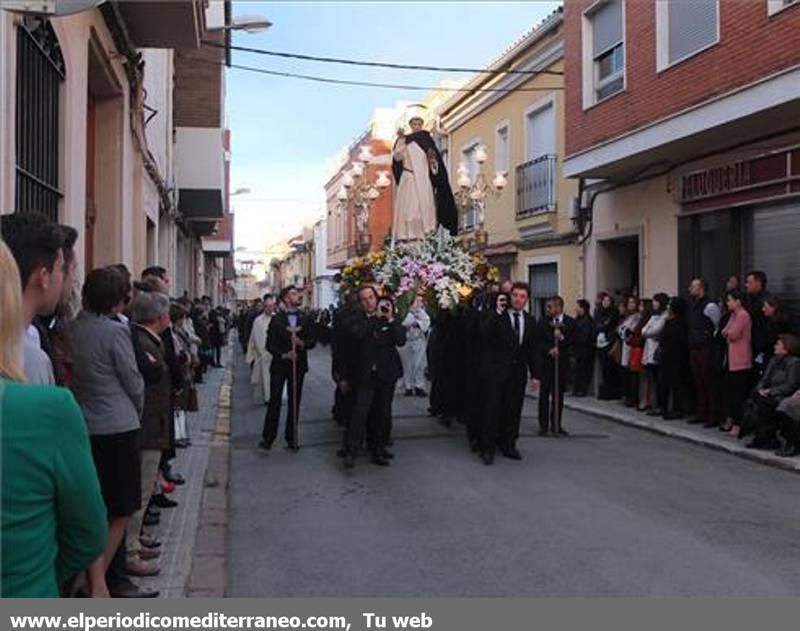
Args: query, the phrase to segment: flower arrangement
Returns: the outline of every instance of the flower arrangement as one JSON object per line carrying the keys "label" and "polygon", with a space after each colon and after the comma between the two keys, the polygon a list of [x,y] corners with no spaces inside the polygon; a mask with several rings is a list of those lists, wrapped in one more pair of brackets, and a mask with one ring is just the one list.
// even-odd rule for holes
{"label": "flower arrangement", "polygon": [[460,247],[454,238],[448,235],[442,235],[424,240],[399,243],[393,248],[385,248],[354,260],[343,269],[340,284],[340,291],[345,294],[354,291],[362,284],[374,284],[385,295],[391,296],[395,300],[398,314],[403,317],[418,296],[422,296],[429,311],[433,313],[439,309],[456,310],[468,302],[474,292],[499,279],[498,270],[492,266],[481,256],[471,255]]}

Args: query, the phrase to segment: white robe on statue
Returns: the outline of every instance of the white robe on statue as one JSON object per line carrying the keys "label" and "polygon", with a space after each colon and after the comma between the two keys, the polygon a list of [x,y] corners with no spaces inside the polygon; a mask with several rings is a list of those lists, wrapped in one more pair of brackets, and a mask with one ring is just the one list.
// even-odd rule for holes
{"label": "white robe on statue", "polygon": [[251,335],[249,339],[246,359],[247,363],[252,363],[251,382],[253,384],[256,397],[263,402],[268,402],[270,395],[270,364],[272,356],[266,349],[267,334],[271,317],[263,313],[254,319]]}
{"label": "white robe on statue", "polygon": [[403,160],[403,172],[396,190],[395,198],[393,235],[396,240],[420,240],[436,232],[437,216],[434,193],[429,171],[430,167],[427,155],[418,144],[414,142],[408,144],[400,138],[395,146],[393,156],[395,160]]}

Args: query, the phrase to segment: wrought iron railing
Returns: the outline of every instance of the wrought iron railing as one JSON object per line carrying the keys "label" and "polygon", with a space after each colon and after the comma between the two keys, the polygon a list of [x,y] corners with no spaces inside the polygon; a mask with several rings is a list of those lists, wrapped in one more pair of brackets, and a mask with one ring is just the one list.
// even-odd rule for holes
{"label": "wrought iron railing", "polygon": [[516,167],[516,215],[518,219],[542,212],[550,212],[556,210],[556,191],[557,155],[544,155]]}

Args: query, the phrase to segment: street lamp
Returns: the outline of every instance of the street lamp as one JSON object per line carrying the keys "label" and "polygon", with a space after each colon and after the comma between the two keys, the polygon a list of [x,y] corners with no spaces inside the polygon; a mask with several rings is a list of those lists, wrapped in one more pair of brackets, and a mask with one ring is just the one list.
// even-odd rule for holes
{"label": "street lamp", "polygon": [[337,203],[340,209],[347,209],[350,204],[355,205],[356,231],[357,235],[356,250],[359,255],[366,254],[371,244],[371,237],[368,227],[369,215],[371,207],[380,197],[383,191],[392,186],[388,171],[378,171],[375,181],[370,183],[368,177],[368,167],[373,158],[370,146],[365,144],[360,147],[358,157],[342,177],[342,184],[337,194]]}
{"label": "street lamp", "polygon": [[252,192],[250,188],[244,187],[238,187],[234,192],[230,193],[230,197],[249,194]]}
{"label": "street lamp", "polygon": [[267,18],[260,16],[239,16],[234,18],[231,24],[219,27],[208,29],[210,32],[225,31],[244,31],[252,34],[265,31],[273,25]]}
{"label": "street lamp", "polygon": [[479,245],[485,245],[488,240],[488,236],[483,228],[486,202],[489,196],[498,197],[508,184],[506,174],[498,171],[490,182],[484,173],[483,166],[488,158],[485,145],[480,145],[476,148],[474,158],[480,170],[474,180],[470,176],[470,170],[464,162],[460,163],[457,172],[456,189],[454,196],[458,205],[461,210],[473,209],[477,213],[473,225],[477,226],[475,238]]}

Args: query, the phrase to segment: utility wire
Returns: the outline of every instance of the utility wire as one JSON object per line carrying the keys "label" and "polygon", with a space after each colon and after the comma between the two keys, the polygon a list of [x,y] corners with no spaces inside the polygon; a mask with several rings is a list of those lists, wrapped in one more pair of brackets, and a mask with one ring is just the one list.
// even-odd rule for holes
{"label": "utility wire", "polygon": [[526,70],[509,68],[493,70],[458,67],[444,67],[358,60],[330,57],[325,57],[275,51],[235,45],[227,46],[221,43],[204,40],[202,44],[208,46],[283,58],[358,66],[387,68],[405,70],[427,71],[497,75],[515,74],[533,76],[542,75],[564,76],[564,71],[542,70]]}
{"label": "utility wire", "polygon": [[[564,90],[561,86],[529,88],[451,88],[436,86],[423,86],[348,80],[318,76],[278,71],[236,64],[232,64],[230,68],[273,76],[292,78],[327,84],[355,86],[430,92],[435,91],[459,93],[500,93],[553,91]],[[194,59],[191,61],[206,61],[204,60]],[[206,62],[221,65],[216,62]]]}

